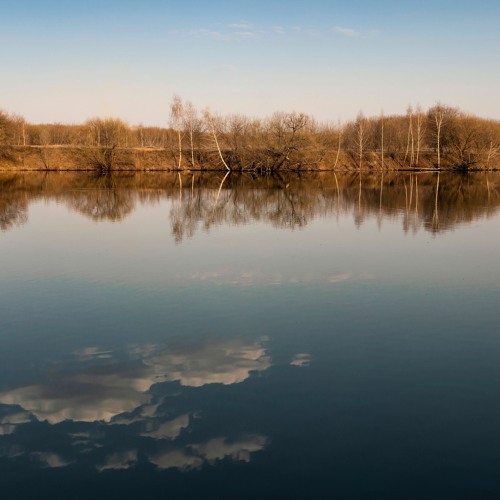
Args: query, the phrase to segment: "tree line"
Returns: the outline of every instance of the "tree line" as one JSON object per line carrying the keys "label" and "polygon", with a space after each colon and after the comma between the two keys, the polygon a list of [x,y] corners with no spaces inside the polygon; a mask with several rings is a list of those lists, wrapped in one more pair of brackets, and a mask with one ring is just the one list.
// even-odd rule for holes
{"label": "tree line", "polygon": [[[179,170],[217,169],[266,171],[332,169],[413,169],[451,168],[464,170],[477,168],[495,169],[500,167],[500,121],[481,118],[464,112],[454,107],[438,104],[425,111],[419,106],[409,106],[405,114],[367,117],[361,113],[353,120],[342,123],[319,122],[309,115],[297,112],[277,112],[263,119],[250,117],[239,114],[223,115],[198,110],[189,102],[185,102],[175,95],[170,106],[170,119],[167,127],[131,126],[122,120],[114,118],[94,118],[77,125],[56,123],[46,124],[32,124],[20,116],[0,111],[0,160],[15,156],[13,151],[24,152],[31,148],[41,151],[50,147],[71,148],[80,154],[77,160],[103,170],[118,168],[139,168],[130,155],[130,151],[143,152],[161,151],[163,155],[161,163],[166,169]],[[50,163],[46,151],[40,154],[45,166]]]}

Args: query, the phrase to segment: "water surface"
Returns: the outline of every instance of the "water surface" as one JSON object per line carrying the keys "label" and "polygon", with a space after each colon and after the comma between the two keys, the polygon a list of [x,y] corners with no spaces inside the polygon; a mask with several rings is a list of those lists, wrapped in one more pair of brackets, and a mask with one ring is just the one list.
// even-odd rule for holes
{"label": "water surface", "polygon": [[498,498],[500,494],[500,350],[499,321],[500,177],[492,172],[464,176],[436,174],[341,174],[265,177],[183,174],[90,175],[37,173],[0,176],[0,487],[4,498],[94,498]]}

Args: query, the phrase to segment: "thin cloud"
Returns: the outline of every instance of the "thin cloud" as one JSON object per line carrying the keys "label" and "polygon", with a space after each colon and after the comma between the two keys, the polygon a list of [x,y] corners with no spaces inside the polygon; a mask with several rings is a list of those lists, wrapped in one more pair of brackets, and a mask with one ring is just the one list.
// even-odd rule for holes
{"label": "thin cloud", "polygon": [[187,36],[199,38],[209,38],[216,41],[227,42],[237,40],[252,40],[261,39],[274,36],[285,36],[293,34],[297,36],[319,39],[327,37],[333,32],[346,37],[375,36],[379,33],[374,30],[366,34],[357,31],[351,28],[336,26],[327,30],[322,30],[315,26],[305,27],[295,25],[291,26],[280,25],[260,26],[245,22],[236,22],[238,23],[227,24],[224,28],[218,29],[201,28],[195,30],[171,32],[173,34],[183,34]]}
{"label": "thin cloud", "polygon": [[257,36],[258,35],[254,32],[250,31],[241,31],[237,32],[234,32],[233,35],[240,38],[249,39],[256,38]]}
{"label": "thin cloud", "polygon": [[250,30],[254,29],[254,25],[253,25],[249,23],[242,22],[240,23],[234,23],[229,25],[230,28],[240,30]]}
{"label": "thin cloud", "polygon": [[260,33],[252,29],[252,26],[248,25],[238,25],[234,24],[229,26],[229,31],[220,31],[202,28],[202,29],[191,30],[184,32],[185,36],[196,38],[207,38],[221,42],[226,42],[237,39],[256,39]]}
{"label": "thin cloud", "polygon": [[335,32],[348,37],[354,37],[358,36],[359,33],[356,31],[350,28],[340,27],[341,26],[336,26],[334,29]]}
{"label": "thin cloud", "polygon": [[187,34],[191,36],[198,37],[205,37],[210,38],[217,41],[226,41],[230,38],[228,36],[218,31],[211,30],[205,29],[199,29],[195,30],[190,30]]}

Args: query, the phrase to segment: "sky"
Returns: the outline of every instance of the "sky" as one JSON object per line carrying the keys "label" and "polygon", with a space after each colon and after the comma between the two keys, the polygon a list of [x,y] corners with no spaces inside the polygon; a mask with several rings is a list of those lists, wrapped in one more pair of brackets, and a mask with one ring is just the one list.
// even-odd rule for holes
{"label": "sky", "polygon": [[265,117],[276,111],[298,111],[310,114],[321,122],[353,119],[361,110],[366,115],[404,113],[409,104],[427,108],[439,102],[485,117],[500,119],[500,0],[494,0],[342,0],[182,0],[26,0],[22,1],[0,0],[0,109],[21,115],[31,122],[80,123],[92,117],[117,117],[136,124],[167,126],[169,122],[169,105],[174,94],[202,109],[224,114],[239,113],[254,117]]}

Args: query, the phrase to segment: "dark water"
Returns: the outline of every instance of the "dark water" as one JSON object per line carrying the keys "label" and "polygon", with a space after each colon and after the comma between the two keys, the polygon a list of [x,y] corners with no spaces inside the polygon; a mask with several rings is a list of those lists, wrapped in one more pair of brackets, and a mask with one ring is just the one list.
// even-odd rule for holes
{"label": "dark water", "polygon": [[499,174],[441,175],[434,174],[324,175],[268,177],[146,174],[106,177],[42,174],[0,175],[0,489],[2,498],[381,498],[500,498],[500,178]]}

